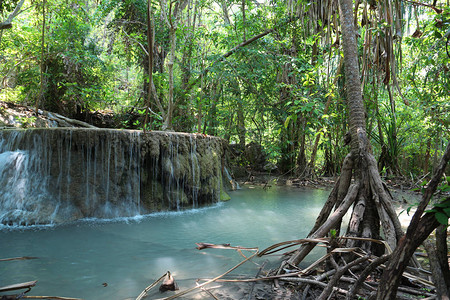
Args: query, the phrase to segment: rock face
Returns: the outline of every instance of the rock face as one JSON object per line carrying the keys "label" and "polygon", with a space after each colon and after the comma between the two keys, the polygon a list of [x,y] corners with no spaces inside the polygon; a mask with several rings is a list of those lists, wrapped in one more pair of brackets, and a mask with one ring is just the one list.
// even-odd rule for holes
{"label": "rock face", "polygon": [[199,206],[219,201],[221,196],[224,140],[217,138],[191,134],[162,132],[150,132],[145,134],[137,131],[102,129],[64,128],[38,129],[10,129],[0,130],[0,223],[26,225],[37,224],[60,223],[83,218],[109,218],[138,215],[161,210],[177,210]]}

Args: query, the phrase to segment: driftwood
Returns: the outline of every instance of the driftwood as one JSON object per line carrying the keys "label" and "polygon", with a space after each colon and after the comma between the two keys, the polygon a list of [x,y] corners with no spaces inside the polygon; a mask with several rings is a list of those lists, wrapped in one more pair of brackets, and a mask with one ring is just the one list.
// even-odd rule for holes
{"label": "driftwood", "polygon": [[38,259],[38,257],[34,257],[24,256],[25,257],[20,257],[8,258],[0,259],[0,263],[2,261],[6,261],[21,260],[37,259]]}
{"label": "driftwood", "polygon": [[37,296],[25,295],[25,293],[28,293],[31,289],[33,287],[37,284],[37,280],[33,281],[21,283],[0,287],[0,292],[5,292],[24,289],[28,289],[26,291],[21,293],[22,294],[10,295],[0,295],[0,299],[5,300],[28,299],[39,299],[62,300],[81,300],[83,299],[67,297],[53,296]]}
{"label": "driftwood", "polygon": [[[0,292],[5,292],[19,290],[28,289],[20,294],[10,295],[0,295],[0,299],[3,300],[29,299],[40,299],[63,300],[83,300],[78,298],[65,297],[55,296],[38,296],[24,295],[31,290],[31,288],[35,286],[37,282],[37,280],[21,283],[0,287]],[[37,257],[28,257],[27,256],[23,257],[9,258],[4,259],[0,259],[0,261],[26,260],[27,259],[37,259]]]}
{"label": "driftwood", "polygon": [[47,112],[47,111],[38,110],[39,114],[44,116],[48,118],[49,120],[54,121],[58,123],[60,127],[75,127],[94,128],[98,128],[85,122],[74,119],[71,119],[56,113]]}
{"label": "driftwood", "polygon": [[14,284],[2,287],[0,287],[0,292],[5,292],[10,291],[23,289],[27,289],[29,290],[36,285],[37,281],[36,280],[34,281],[26,282],[22,283]]}
{"label": "driftwood", "polygon": [[[274,283],[279,280],[280,284],[289,283],[290,294],[297,289],[299,299],[329,299],[336,293],[340,294],[337,298],[354,299],[358,297],[371,298],[379,287],[379,277],[385,267],[384,263],[392,257],[392,249],[386,241],[369,238],[351,237],[334,237],[333,239],[326,237],[314,239],[310,238],[283,242],[272,245],[260,252],[257,248],[252,248],[233,246],[226,244],[196,243],[198,249],[226,249],[235,250],[243,256],[244,260],[224,273],[211,279],[197,279],[196,286],[159,300],[169,300],[179,298],[196,290],[207,293],[211,298],[218,299],[210,290],[216,287],[204,288],[212,282],[240,282],[253,283],[265,281]],[[305,269],[301,269],[295,266],[284,263],[282,274],[278,270],[264,270],[262,265],[254,278],[226,278],[225,276],[249,260],[257,256],[272,255],[289,247],[303,244],[319,244],[328,248],[328,252]],[[428,280],[431,272],[410,266],[403,275],[412,285],[398,287],[397,299],[408,299],[419,296],[424,297],[436,297],[434,284]],[[349,248],[345,246],[349,240],[359,240],[365,243],[375,243],[383,245],[387,254],[378,257],[365,251],[358,247]],[[145,290],[136,300],[140,300],[145,293],[159,282],[171,275],[166,273],[159,279]],[[253,285],[250,285],[248,297],[251,298],[253,293]],[[245,251],[253,251],[252,255],[248,257],[241,252]],[[325,271],[323,267],[331,265],[335,267]],[[268,295],[269,298],[277,295]],[[279,293],[279,289],[275,288]]]}
{"label": "driftwood", "polygon": [[158,279],[150,285],[143,290],[136,299],[136,300],[140,300],[144,298],[150,290],[154,287],[162,280],[166,277],[167,273],[169,273],[170,274],[169,270],[166,274],[163,275]]}
{"label": "driftwood", "polygon": [[178,290],[178,286],[170,272],[168,271],[166,274],[162,284],[159,289],[160,292],[171,291],[173,291]]}
{"label": "driftwood", "polygon": [[42,299],[59,300],[82,300],[84,299],[76,298],[67,297],[53,296],[33,296],[29,295],[31,296],[24,296],[20,299]]}
{"label": "driftwood", "polygon": [[[208,248],[219,249],[227,249],[236,250],[245,257],[245,259],[224,273],[212,279],[210,279],[203,283],[195,286],[186,290],[180,292],[174,295],[162,299],[165,300],[170,300],[178,298],[187,294],[197,289],[202,290],[204,286],[216,281],[221,278],[228,274],[242,265],[246,262],[250,260],[257,255],[259,251],[258,248],[251,248],[239,247],[231,246],[228,244],[217,245],[208,243],[197,243],[197,249],[204,249]],[[251,256],[246,257],[242,254],[241,250],[251,251],[255,251]]]}
{"label": "driftwood", "polygon": [[[282,275],[276,270],[268,272],[259,271],[255,278],[228,279],[224,277],[228,272],[213,279],[202,279],[207,282],[197,286],[200,288],[213,281],[218,282],[242,282],[253,283],[263,281],[276,281],[287,282],[298,286],[298,289],[303,290],[300,299],[329,299],[335,292],[348,299],[353,299],[357,297],[368,297],[376,290],[379,285],[376,279],[385,267],[384,263],[390,258],[391,254],[386,254],[379,257],[371,255],[359,248],[338,248],[331,249],[330,238],[322,238],[318,239],[303,239],[278,243],[269,247],[258,253],[258,256],[269,255],[295,245],[311,243],[319,243],[329,248],[329,252],[320,258],[305,269],[301,269],[285,263]],[[429,272],[413,267],[409,267],[407,272],[402,273],[404,277],[417,286],[399,286],[397,299],[407,299],[411,296],[415,297],[420,296],[430,297],[436,295],[426,290],[434,291],[434,284],[428,280]],[[393,253],[389,245],[386,241],[367,238],[349,237],[335,237],[338,245],[345,244],[348,239],[383,244],[387,253]],[[243,249],[247,250],[252,248],[234,247],[227,244],[215,245],[217,244],[197,243],[198,249],[234,249],[239,251]],[[327,265],[327,261],[333,261],[335,267],[327,272],[323,272],[323,266]],[[195,289],[195,288],[164,299],[175,299]],[[352,258],[349,262],[344,262],[344,258]],[[338,265],[338,257],[342,263]],[[209,296],[215,298],[214,294]],[[250,286],[250,296],[252,291]],[[347,272],[350,276],[346,276]]]}

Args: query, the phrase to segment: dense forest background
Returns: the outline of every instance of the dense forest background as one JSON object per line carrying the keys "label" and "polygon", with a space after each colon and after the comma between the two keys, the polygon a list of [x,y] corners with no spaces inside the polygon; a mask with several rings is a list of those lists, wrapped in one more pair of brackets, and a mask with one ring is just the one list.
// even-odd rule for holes
{"label": "dense forest background", "polygon": [[[187,0],[171,1],[163,0],[148,2],[141,0],[0,0],[0,100],[19,103],[56,112],[101,126],[153,130],[172,130],[221,136],[232,144],[242,166],[251,164],[263,171],[276,171],[301,177],[319,175],[330,176],[338,174],[345,156],[348,118],[338,1]],[[382,176],[404,176],[416,181],[433,172],[449,140],[450,82],[450,8],[448,0],[421,1],[401,0],[388,1],[356,0],[354,19],[358,32],[359,67],[366,110],[367,130]],[[258,166],[260,155],[254,154],[260,145],[266,160]]]}

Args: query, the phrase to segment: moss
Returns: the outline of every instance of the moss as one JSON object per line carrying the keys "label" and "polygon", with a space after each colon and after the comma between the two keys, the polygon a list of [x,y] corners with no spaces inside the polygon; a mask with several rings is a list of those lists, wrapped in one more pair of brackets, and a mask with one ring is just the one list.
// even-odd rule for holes
{"label": "moss", "polygon": [[220,201],[224,201],[223,202],[231,200],[231,198],[228,194],[228,193],[225,192],[223,188],[220,191]]}

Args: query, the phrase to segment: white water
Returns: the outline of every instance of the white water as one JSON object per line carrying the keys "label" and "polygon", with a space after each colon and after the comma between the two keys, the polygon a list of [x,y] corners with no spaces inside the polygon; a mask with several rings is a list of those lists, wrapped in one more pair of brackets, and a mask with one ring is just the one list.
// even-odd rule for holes
{"label": "white water", "polygon": [[[80,151],[72,151],[72,130],[61,131],[59,135],[55,136],[56,130],[35,133],[31,131],[18,130],[1,132],[7,136],[0,135],[0,223],[29,225],[36,224],[56,223],[81,218],[85,216],[114,217],[126,215],[131,216],[140,214],[139,201],[139,164],[131,166],[132,162],[138,161],[139,156],[138,147],[130,142],[125,151],[110,139],[102,139],[97,137],[95,132],[86,132],[84,144],[76,145]],[[124,169],[121,164],[125,160],[130,162],[128,173],[124,176]],[[127,137],[131,142],[134,133],[130,133]]]}
{"label": "white water", "polygon": [[[330,192],[319,190],[306,190],[272,187],[267,192],[258,187],[253,189],[245,188],[231,193],[232,201],[210,207],[182,212],[160,213],[133,218],[104,221],[92,219],[59,226],[46,226],[23,229],[0,226],[0,258],[23,256],[35,256],[39,259],[29,260],[0,262],[0,286],[33,280],[39,280],[37,285],[28,295],[47,295],[73,297],[96,300],[118,300],[130,298],[134,299],[147,286],[168,270],[173,273],[181,289],[195,286],[195,278],[209,278],[221,274],[243,259],[235,251],[210,249],[200,251],[195,249],[195,242],[226,243],[248,247],[257,247],[261,249],[278,242],[305,237]],[[254,276],[259,267],[250,262],[231,273]],[[148,299],[162,297],[157,290]],[[267,258],[257,258],[254,262],[261,263]],[[102,283],[108,284],[105,288]]]}
{"label": "white water", "polygon": [[[142,137],[137,131],[68,129],[55,129],[5,130],[0,130],[0,223],[14,225],[47,224],[66,222],[88,217],[112,218],[145,214],[151,211],[172,210],[182,210],[216,202],[220,199],[222,161],[220,160],[222,147],[215,139],[180,133],[176,134],[156,133]],[[199,147],[201,152],[197,153]]]}

